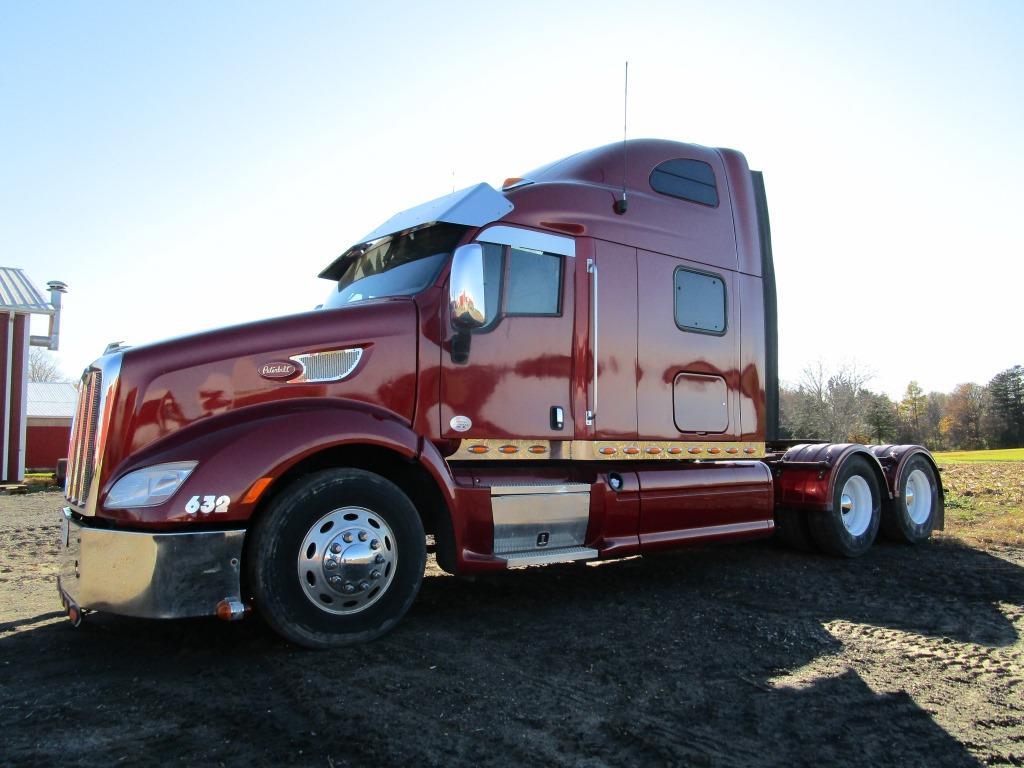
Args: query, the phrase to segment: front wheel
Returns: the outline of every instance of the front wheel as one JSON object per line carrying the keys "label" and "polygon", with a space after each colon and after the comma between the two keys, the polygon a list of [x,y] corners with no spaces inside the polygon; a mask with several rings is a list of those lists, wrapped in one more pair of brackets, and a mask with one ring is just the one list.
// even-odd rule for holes
{"label": "front wheel", "polygon": [[422,522],[410,500],[397,486],[380,476],[357,468],[319,471],[296,481],[275,498],[254,530],[248,553],[249,581],[257,609],[274,630],[291,641],[313,649],[367,642],[389,631],[405,614],[419,590],[425,566],[426,550]]}

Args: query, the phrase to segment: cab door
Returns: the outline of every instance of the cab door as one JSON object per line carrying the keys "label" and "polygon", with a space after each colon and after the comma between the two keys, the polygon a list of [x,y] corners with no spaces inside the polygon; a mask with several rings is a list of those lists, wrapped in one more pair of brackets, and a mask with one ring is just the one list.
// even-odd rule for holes
{"label": "cab door", "polygon": [[447,438],[487,440],[516,439],[572,440],[574,424],[571,406],[575,247],[574,239],[499,224],[484,231],[477,238],[484,250],[484,291],[486,299],[486,323],[459,340],[447,316],[440,393],[441,434]]}

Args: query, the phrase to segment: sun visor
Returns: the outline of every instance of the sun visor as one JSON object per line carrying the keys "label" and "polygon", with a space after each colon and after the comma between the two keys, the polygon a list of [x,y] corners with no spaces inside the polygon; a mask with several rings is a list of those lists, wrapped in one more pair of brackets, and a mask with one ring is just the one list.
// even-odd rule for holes
{"label": "sun visor", "polygon": [[514,207],[505,196],[485,182],[427,202],[399,213],[365,236],[320,273],[320,278],[337,279],[343,271],[343,266],[350,256],[363,250],[367,244],[385,237],[439,222],[477,227],[496,221],[512,211]]}

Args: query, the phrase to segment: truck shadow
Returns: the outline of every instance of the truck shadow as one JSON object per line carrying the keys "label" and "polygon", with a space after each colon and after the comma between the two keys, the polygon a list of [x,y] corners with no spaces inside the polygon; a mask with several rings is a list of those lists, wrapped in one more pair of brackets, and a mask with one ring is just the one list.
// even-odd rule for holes
{"label": "truck shadow", "polygon": [[[1024,606],[1024,569],[989,554],[947,542],[911,549],[881,545],[859,561],[838,561],[757,544],[702,548],[598,565],[555,566],[464,580],[431,572],[413,609],[395,632],[370,645],[314,653],[286,646],[254,619],[231,625],[211,620],[152,622],[93,615],[78,632],[62,621],[0,635],[0,668],[6,672],[0,722],[10,763],[59,759],[64,763],[149,759],[160,753],[181,760],[294,763],[442,763],[778,765],[977,765],[976,759],[925,710],[927,697],[957,695],[956,689],[921,693],[922,679],[951,676],[967,689],[985,671],[985,655],[1019,639],[1010,614]],[[840,655],[848,642],[857,642],[857,669]],[[87,756],[68,748],[85,739],[91,744]],[[130,712],[132,729],[120,726],[123,712]]]}

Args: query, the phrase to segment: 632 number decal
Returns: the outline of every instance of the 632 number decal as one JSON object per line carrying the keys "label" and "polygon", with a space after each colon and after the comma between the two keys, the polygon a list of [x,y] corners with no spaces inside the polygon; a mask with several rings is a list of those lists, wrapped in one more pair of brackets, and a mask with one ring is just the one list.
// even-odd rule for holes
{"label": "632 number decal", "polygon": [[227,513],[231,499],[225,495],[218,496],[214,495],[197,496],[197,495],[192,497],[187,503],[184,510],[189,514],[194,515],[198,513],[208,514],[213,513]]}

